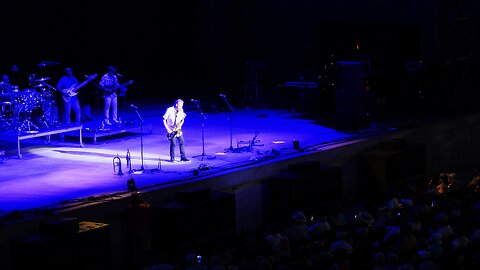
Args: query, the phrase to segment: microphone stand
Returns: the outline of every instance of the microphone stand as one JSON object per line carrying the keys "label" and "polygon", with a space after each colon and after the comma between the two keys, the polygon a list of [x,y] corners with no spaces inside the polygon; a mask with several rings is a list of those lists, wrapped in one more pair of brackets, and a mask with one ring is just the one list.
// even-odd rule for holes
{"label": "microphone stand", "polygon": [[234,110],[233,108],[228,101],[225,95],[220,95],[224,100],[230,109],[229,126],[230,124],[229,130],[230,128],[230,147],[226,149],[225,153],[226,152],[230,152],[228,151],[235,152],[235,149],[233,148],[232,141],[232,119]]}
{"label": "microphone stand", "polygon": [[[198,101],[193,101],[196,105],[201,115],[202,121],[202,153],[201,155],[193,156],[193,158],[201,157],[202,162],[205,156],[206,156],[205,151],[204,134],[204,123],[205,117]],[[214,157],[208,157],[208,159],[212,159],[216,157],[217,156],[212,156]]]}
{"label": "microphone stand", "polygon": [[134,109],[138,116],[140,120],[141,134],[140,132],[141,142],[141,165],[140,169],[133,170],[136,171],[141,171],[143,172],[145,170],[144,165],[143,147],[143,120],[140,114],[139,113],[137,108],[134,108]]}

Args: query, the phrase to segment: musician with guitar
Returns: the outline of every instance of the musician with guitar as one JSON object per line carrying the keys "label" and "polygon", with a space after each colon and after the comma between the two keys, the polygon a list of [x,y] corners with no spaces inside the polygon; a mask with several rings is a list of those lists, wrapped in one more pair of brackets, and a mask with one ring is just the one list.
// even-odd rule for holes
{"label": "musician with guitar", "polygon": [[111,125],[110,118],[110,108],[112,116],[111,119],[116,124],[120,124],[121,122],[118,117],[118,112],[117,108],[118,104],[118,99],[117,90],[123,87],[119,83],[116,73],[118,71],[112,66],[107,67],[107,72],[101,79],[99,85],[102,90],[103,94],[104,102],[104,125]]}
{"label": "musician with guitar", "polygon": [[65,75],[61,77],[57,84],[57,88],[62,96],[64,107],[64,115],[63,124],[71,124],[71,110],[73,109],[75,116],[75,124],[81,124],[81,110],[79,100],[77,95],[79,90],[84,86],[91,81],[96,78],[97,75],[88,76],[87,80],[81,83],[79,83],[78,79],[74,76],[71,68],[67,67],[65,70]]}
{"label": "musician with guitar", "polygon": [[163,117],[163,122],[165,127],[167,131],[167,138],[170,142],[170,162],[175,162],[175,154],[176,140],[179,144],[180,156],[180,161],[189,161],[185,153],[184,140],[182,129],[186,116],[183,107],[184,101],[180,99],[177,99],[174,104],[174,105],[168,108],[167,109]]}

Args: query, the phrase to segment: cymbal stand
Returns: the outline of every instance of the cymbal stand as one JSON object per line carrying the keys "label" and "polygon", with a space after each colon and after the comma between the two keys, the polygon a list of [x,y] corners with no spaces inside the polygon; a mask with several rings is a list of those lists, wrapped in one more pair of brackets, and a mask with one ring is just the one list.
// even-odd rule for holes
{"label": "cymbal stand", "polygon": [[[52,125],[57,125],[58,123],[58,119],[56,119],[55,115],[52,115],[52,110],[55,105],[56,104],[50,103],[49,104],[49,99],[50,97],[46,94],[51,95],[50,90],[51,89],[55,90],[53,91],[58,91],[57,89],[52,86],[48,84],[44,84],[49,87],[48,88],[48,89],[43,91],[42,98],[42,107],[44,111],[44,115],[42,116],[43,124],[48,128],[49,128],[48,123],[49,122]],[[51,115],[49,120],[47,123],[47,115]]]}
{"label": "cymbal stand", "polygon": [[[200,155],[193,156],[193,158],[196,158],[201,157],[202,162],[205,156],[206,158],[205,150],[204,133],[204,120],[206,119],[204,115],[202,110],[201,109],[199,101],[195,100],[192,100],[196,105],[201,115],[202,119],[202,126],[201,124],[202,130],[202,154]],[[216,157],[214,156],[210,157],[206,157],[209,159],[212,159]]]}
{"label": "cymbal stand", "polygon": [[[28,118],[26,115],[25,118],[22,122],[18,127],[17,129],[19,133],[30,133],[32,132],[31,127],[33,126],[37,132],[39,128],[32,122],[31,122],[29,118],[30,118],[30,113],[28,113]],[[25,109],[27,107],[24,105],[23,109]]]}
{"label": "cymbal stand", "polygon": [[220,96],[222,97],[230,109],[230,115],[229,119],[230,129],[230,147],[225,150],[225,152],[235,152],[235,149],[233,148],[232,135],[232,121],[234,109],[233,108],[228,101],[226,96],[222,94]]}

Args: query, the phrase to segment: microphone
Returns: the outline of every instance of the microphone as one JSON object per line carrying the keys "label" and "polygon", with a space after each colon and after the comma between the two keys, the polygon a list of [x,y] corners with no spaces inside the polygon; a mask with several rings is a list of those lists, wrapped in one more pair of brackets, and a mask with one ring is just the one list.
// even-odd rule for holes
{"label": "microphone", "polygon": [[223,98],[226,98],[226,95],[220,93],[219,96]]}
{"label": "microphone", "polygon": [[115,74],[119,77],[123,77],[123,75],[119,73]]}
{"label": "microphone", "polygon": [[191,100],[192,102],[196,103],[200,102],[198,100],[192,99]]}
{"label": "microphone", "polygon": [[132,104],[130,106],[135,109],[138,109],[138,107]]}

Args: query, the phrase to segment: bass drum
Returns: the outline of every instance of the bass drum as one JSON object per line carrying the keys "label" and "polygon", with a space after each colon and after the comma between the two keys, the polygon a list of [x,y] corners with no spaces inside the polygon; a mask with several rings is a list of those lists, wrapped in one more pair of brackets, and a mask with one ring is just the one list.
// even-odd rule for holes
{"label": "bass drum", "polygon": [[28,110],[29,110],[35,107],[40,101],[40,94],[33,89],[25,89],[24,91],[18,92],[14,92],[14,100],[16,104],[20,106],[22,105]]}
{"label": "bass drum", "polygon": [[39,106],[36,106],[30,110],[28,114],[29,116],[29,120],[34,124],[38,126],[42,126],[42,125],[45,121],[45,114],[43,109]]}
{"label": "bass drum", "polygon": [[41,104],[41,94],[37,92],[33,89],[28,89],[26,93],[27,93],[25,101],[26,108],[29,109],[33,109]]}

